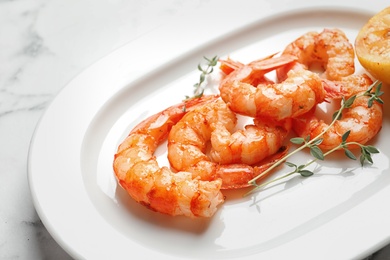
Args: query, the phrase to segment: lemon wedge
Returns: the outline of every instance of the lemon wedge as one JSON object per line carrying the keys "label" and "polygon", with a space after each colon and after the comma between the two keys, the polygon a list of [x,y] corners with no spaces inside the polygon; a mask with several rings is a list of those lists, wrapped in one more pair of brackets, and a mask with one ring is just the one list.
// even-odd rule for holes
{"label": "lemon wedge", "polygon": [[355,43],[356,56],[363,67],[376,79],[390,85],[390,7],[387,7],[372,17],[360,30],[356,38]]}

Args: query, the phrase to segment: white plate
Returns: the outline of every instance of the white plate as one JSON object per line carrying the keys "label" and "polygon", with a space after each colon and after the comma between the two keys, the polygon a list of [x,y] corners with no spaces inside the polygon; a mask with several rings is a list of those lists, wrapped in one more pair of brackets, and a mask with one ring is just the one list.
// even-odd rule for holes
{"label": "white plate", "polygon": [[[353,41],[358,29],[375,13],[385,7],[377,1],[354,1],[350,4],[329,0],[316,2],[294,1],[250,1],[244,6],[237,7],[234,1],[223,1],[223,9],[216,1],[200,12],[176,20],[125,46],[90,67],[66,86],[50,105],[40,120],[33,138],[29,155],[29,182],[36,209],[46,227],[60,245],[75,258],[94,259],[118,259],[159,257],[156,259],[210,258],[271,259],[280,258],[323,259],[346,259],[363,257],[390,242],[390,214],[389,135],[390,111],[386,108],[382,131],[373,142],[382,152],[374,157],[375,165],[361,168],[357,162],[343,159],[327,161],[321,164],[321,172],[313,177],[304,179],[297,177],[274,186],[255,196],[242,198],[239,192],[226,192],[227,200],[213,218],[194,220],[178,217],[173,218],[152,212],[134,202],[116,183],[111,165],[117,146],[135,124],[147,116],[181,100],[186,95],[191,94],[192,86],[198,79],[197,65],[204,55],[210,57],[214,55],[229,56],[245,61],[261,57],[282,49],[290,41],[310,29],[321,30],[326,27],[342,28]],[[295,160],[307,160],[308,156],[302,152]],[[198,18],[214,16],[212,21]],[[389,94],[385,94],[385,101],[390,103]]]}

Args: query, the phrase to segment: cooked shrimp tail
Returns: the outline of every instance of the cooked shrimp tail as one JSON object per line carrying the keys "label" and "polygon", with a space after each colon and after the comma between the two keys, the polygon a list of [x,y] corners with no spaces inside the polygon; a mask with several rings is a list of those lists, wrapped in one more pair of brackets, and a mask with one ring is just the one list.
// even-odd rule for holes
{"label": "cooked shrimp tail", "polygon": [[244,64],[238,61],[233,60],[229,58],[225,59],[221,59],[219,60],[220,64],[220,70],[227,75],[234,71],[235,70],[243,66],[244,66]]}

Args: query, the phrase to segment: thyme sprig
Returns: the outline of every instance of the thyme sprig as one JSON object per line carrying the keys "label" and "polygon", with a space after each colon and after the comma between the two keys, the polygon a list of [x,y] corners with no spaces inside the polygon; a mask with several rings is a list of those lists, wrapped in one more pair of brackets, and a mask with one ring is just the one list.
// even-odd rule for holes
{"label": "thyme sprig", "polygon": [[[336,147],[324,153],[318,146],[323,140],[323,135],[334,125],[337,120],[341,119],[342,113],[345,109],[350,108],[356,99],[361,96],[368,96],[368,107],[372,106],[375,101],[381,104],[385,102],[379,97],[385,93],[381,91],[382,83],[375,82],[364,92],[350,97],[346,100],[342,98],[340,109],[335,112],[332,117],[332,122],[318,135],[311,139],[309,135],[307,138],[297,137],[290,139],[290,142],[301,146],[296,149],[282,158],[261,174],[249,181],[248,183],[256,187],[244,195],[247,195],[256,191],[265,186],[295,174],[299,174],[304,177],[312,176],[314,172],[307,169],[307,167],[319,160],[324,160],[326,156],[338,150],[342,149],[347,157],[353,160],[357,160],[357,158],[353,152],[347,148],[353,145],[360,147],[360,163],[362,167],[366,162],[371,164],[373,163],[372,154],[379,153],[379,150],[373,146],[369,145],[364,145],[353,141],[347,142],[347,139],[350,134],[350,130],[346,131],[342,136],[341,143]],[[294,169],[286,174],[272,180],[259,184],[256,183],[257,180],[271,171],[283,163]],[[299,165],[286,161],[287,159],[305,148],[309,148],[311,154],[314,158],[305,164]]]}
{"label": "thyme sprig", "polygon": [[202,97],[205,89],[203,85],[206,79],[206,76],[210,74],[214,71],[214,68],[217,64],[218,60],[218,56],[214,56],[213,58],[202,57],[206,60],[206,64],[203,66],[199,63],[197,69],[201,72],[199,77],[199,81],[193,85],[194,89],[193,94],[193,96],[185,96],[185,100],[187,100]]}

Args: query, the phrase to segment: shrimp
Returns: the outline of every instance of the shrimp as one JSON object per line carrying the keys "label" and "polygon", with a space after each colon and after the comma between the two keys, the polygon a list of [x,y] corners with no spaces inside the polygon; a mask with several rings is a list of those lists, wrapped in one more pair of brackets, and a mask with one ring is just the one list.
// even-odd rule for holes
{"label": "shrimp", "polygon": [[219,178],[211,181],[203,181],[198,178],[193,178],[190,172],[179,172],[175,173],[167,167],[160,167],[154,155],[154,152],[160,143],[165,140],[172,126],[183,117],[185,113],[193,109],[197,106],[214,100],[217,96],[204,96],[201,98],[191,100],[187,102],[170,107],[146,119],[134,128],[123,142],[119,146],[114,158],[113,166],[115,174],[119,184],[129,193],[133,199],[150,209],[158,212],[174,216],[181,215],[192,217],[210,217],[216,212],[217,207],[225,200],[220,190],[222,182]]}
{"label": "shrimp", "polygon": [[[271,118],[278,120],[299,116],[309,111],[315,105],[325,100],[326,93],[321,80],[317,74],[307,70],[290,70],[286,79],[282,82],[275,84],[264,84],[256,85],[256,81],[269,71],[295,61],[287,55],[286,64],[276,64],[273,68],[271,62],[265,66],[260,66],[256,63],[252,63],[241,67],[233,71],[222,80],[219,87],[221,98],[228,104],[230,109],[237,113],[252,117],[262,117]],[[286,56],[279,56],[282,59]]]}
{"label": "shrimp", "polygon": [[[168,137],[168,157],[171,167],[179,171],[188,171],[204,180],[222,179],[222,189],[227,189],[240,188],[249,186],[248,181],[261,173],[283,155],[288,150],[283,147],[283,141],[291,127],[287,122],[284,124],[280,122],[271,124],[257,122],[253,125],[247,125],[245,130],[239,130],[231,134],[237,122],[236,114],[229,109],[225,102],[219,99],[198,107],[184,116],[172,129]],[[260,162],[265,158],[270,159],[262,165],[256,166],[249,165]],[[207,147],[210,140],[211,148]],[[209,155],[206,152],[210,148]]]}
{"label": "shrimp", "polygon": [[[348,94],[351,96],[356,94],[357,96],[351,107],[344,110],[341,119],[337,120],[325,133],[322,137],[323,141],[318,145],[321,149],[328,150],[335,148],[342,142],[342,135],[349,130],[351,131],[346,141],[349,142],[357,142],[361,144],[365,144],[375,136],[380,130],[382,126],[383,110],[382,105],[376,102],[370,107],[368,105],[369,96],[357,95],[362,92],[362,88],[357,90],[353,90]],[[300,117],[294,119],[293,124],[293,129],[299,136],[304,137],[310,136],[311,139],[319,135],[329,127],[327,123],[317,117],[315,111],[314,107],[311,111]],[[348,148],[356,148],[358,147],[353,145]],[[368,89],[368,85],[364,91]]]}
{"label": "shrimp", "polygon": [[331,99],[340,98],[350,93],[352,88],[365,89],[367,85],[371,85],[373,80],[366,74],[354,75],[355,70],[354,59],[354,50],[345,33],[338,29],[324,29],[321,33],[313,32],[309,32],[301,36],[287,46],[283,52],[283,55],[291,55],[296,57],[297,61],[285,65],[275,70],[279,81],[286,80],[289,70],[294,70],[311,69],[316,64],[320,65],[325,70],[321,75],[323,86],[326,92],[326,97]]}
{"label": "shrimp", "polygon": [[[297,57],[297,62],[303,69],[309,69],[315,65],[321,65],[324,71],[321,77],[330,80],[340,80],[343,78],[353,74],[355,70],[354,59],[355,56],[353,46],[349,41],[345,33],[338,29],[324,29],[321,33],[313,32],[309,32],[303,35],[288,45],[283,52],[284,55],[288,54]],[[293,68],[297,64],[291,64],[276,70],[278,80],[281,81],[285,80],[287,76],[287,72]]]}

